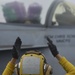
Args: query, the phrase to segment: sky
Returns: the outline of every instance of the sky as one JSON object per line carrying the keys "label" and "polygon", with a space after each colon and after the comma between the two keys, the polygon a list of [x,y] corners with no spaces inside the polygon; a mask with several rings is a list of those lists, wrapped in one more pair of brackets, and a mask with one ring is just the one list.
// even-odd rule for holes
{"label": "sky", "polygon": [[[41,17],[43,17],[42,22],[45,21],[46,14],[48,9],[50,5],[53,0],[0,0],[0,22],[5,22],[5,20],[3,16],[2,7],[4,4],[9,2],[16,1],[20,1],[24,3],[27,9],[29,7],[27,6],[36,1],[37,2],[41,5],[42,5],[44,9],[41,11],[45,13],[42,13]],[[75,0],[65,0],[71,2],[75,4]]]}

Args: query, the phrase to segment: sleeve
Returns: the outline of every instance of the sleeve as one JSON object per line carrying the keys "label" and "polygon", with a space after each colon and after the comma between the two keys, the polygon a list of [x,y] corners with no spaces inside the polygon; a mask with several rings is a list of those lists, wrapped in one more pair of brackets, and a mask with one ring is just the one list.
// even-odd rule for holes
{"label": "sleeve", "polygon": [[2,75],[12,75],[14,71],[15,67],[15,64],[13,64],[9,62],[6,67]]}
{"label": "sleeve", "polygon": [[70,63],[65,57],[62,57],[59,62],[60,64],[64,69],[67,73],[66,75],[75,75],[75,66]]}

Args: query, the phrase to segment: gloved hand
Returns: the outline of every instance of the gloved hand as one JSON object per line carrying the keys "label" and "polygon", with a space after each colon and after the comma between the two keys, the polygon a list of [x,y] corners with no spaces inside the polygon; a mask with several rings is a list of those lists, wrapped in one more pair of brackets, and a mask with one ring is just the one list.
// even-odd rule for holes
{"label": "gloved hand", "polygon": [[48,39],[50,38],[48,37],[45,38],[47,39],[49,48],[53,56],[56,57],[57,53],[58,54],[60,53],[58,52],[56,47],[53,43],[52,40]]}
{"label": "gloved hand", "polygon": [[13,58],[18,59],[19,55],[19,53],[21,46],[22,42],[20,38],[18,37],[15,42],[13,46],[12,55]]}

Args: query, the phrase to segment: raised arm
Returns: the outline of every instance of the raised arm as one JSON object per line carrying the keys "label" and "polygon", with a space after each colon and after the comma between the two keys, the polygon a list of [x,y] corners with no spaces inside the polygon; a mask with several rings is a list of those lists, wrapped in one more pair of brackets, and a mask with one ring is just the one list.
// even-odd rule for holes
{"label": "raised arm", "polygon": [[17,59],[18,59],[19,55],[19,51],[21,47],[21,45],[22,43],[20,38],[18,37],[15,42],[13,46],[12,53],[12,58],[7,65],[2,75],[12,75],[15,68],[15,64]]}
{"label": "raised arm", "polygon": [[53,56],[56,57],[59,62],[64,69],[67,73],[67,75],[75,75],[75,68],[66,58],[59,54],[59,53],[56,46],[53,44],[52,40],[50,40],[47,36],[46,38],[48,42],[48,46]]}

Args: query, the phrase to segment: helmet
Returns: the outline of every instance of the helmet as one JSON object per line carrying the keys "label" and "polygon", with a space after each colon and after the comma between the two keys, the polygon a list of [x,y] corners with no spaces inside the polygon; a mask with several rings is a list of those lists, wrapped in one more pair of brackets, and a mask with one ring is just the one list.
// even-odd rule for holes
{"label": "helmet", "polygon": [[29,6],[28,11],[28,19],[31,20],[35,20],[40,21],[40,15],[42,10],[42,6],[40,4],[36,3],[33,3]]}
{"label": "helmet", "polygon": [[22,56],[19,64],[16,64],[15,68],[17,75],[48,75],[52,74],[52,67],[51,66],[47,64],[46,60],[43,54],[40,53],[42,52],[34,51],[29,51],[27,52]]}

